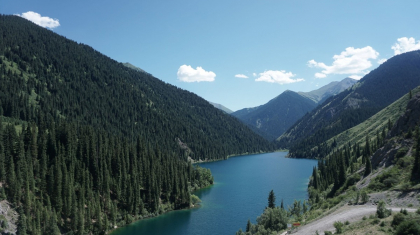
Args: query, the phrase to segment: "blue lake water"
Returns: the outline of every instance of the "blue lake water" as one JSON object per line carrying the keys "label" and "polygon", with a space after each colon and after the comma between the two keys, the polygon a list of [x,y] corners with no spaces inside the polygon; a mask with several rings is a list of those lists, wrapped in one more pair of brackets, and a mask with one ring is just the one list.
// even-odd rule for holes
{"label": "blue lake water", "polygon": [[216,184],[208,188],[200,190],[195,193],[202,201],[200,208],[170,212],[158,217],[138,221],[132,224],[116,230],[111,235],[132,235],[136,234],[147,235],[159,235],[163,234],[174,235],[234,235],[239,228],[245,229],[248,218],[253,224],[267,205],[269,192],[273,189],[276,196],[276,204],[280,205],[282,198],[285,206],[293,203],[294,199],[301,200],[307,199],[307,184],[313,168],[318,162],[314,160],[285,158],[287,152],[277,152],[272,153],[249,155],[229,158],[229,160],[200,164],[200,166],[211,169]]}

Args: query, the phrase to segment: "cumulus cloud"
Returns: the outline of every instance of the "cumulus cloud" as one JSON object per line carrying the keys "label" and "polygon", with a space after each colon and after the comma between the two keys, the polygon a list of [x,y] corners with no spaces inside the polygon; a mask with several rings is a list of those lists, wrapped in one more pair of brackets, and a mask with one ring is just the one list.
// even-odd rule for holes
{"label": "cumulus cloud", "polygon": [[344,50],[341,54],[333,56],[334,62],[329,66],[324,63],[313,60],[308,61],[307,66],[314,68],[319,68],[323,69],[320,73],[316,73],[315,76],[317,78],[323,78],[330,74],[352,74],[354,77],[358,74],[365,74],[367,73],[366,69],[371,68],[372,64],[371,60],[375,59],[380,55],[372,47],[368,46],[362,48],[357,48],[349,47]]}
{"label": "cumulus cloud", "polygon": [[252,74],[254,75],[252,76],[257,77],[257,74],[255,73]]}
{"label": "cumulus cloud", "polygon": [[318,78],[325,78],[327,75],[323,73],[315,73],[315,77]]}
{"label": "cumulus cloud", "polygon": [[20,14],[17,14],[17,16],[19,16],[33,22],[34,23],[42,27],[47,28],[53,29],[59,26],[60,26],[59,20],[57,19],[53,19],[47,16],[42,16],[38,13],[32,11],[28,11],[28,12]]}
{"label": "cumulus cloud", "polygon": [[305,80],[301,78],[295,79],[293,79],[291,78],[297,76],[291,72],[286,72],[285,70],[277,71],[270,70],[262,73],[259,73],[259,77],[254,81],[260,81],[272,83],[277,83],[282,85],[285,84],[293,83],[303,81]]}
{"label": "cumulus cloud", "polygon": [[205,71],[202,67],[198,67],[195,69],[193,68],[189,65],[183,65],[179,67],[177,74],[178,79],[183,82],[213,82],[215,79],[216,75],[214,72],[210,71]]}
{"label": "cumulus cloud", "polygon": [[393,44],[395,45],[390,48],[394,50],[394,55],[396,55],[411,51],[420,49],[420,41],[417,41],[417,44],[413,37],[407,38],[408,37],[397,38],[397,43]]}
{"label": "cumulus cloud", "polygon": [[247,78],[249,77],[243,74],[236,74],[235,77],[238,78]]}

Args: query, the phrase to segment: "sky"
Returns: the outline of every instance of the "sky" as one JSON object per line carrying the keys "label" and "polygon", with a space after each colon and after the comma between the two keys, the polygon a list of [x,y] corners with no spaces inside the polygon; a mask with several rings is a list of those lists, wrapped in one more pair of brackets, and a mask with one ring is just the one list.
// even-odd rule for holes
{"label": "sky", "polygon": [[299,91],[312,91],[333,81],[338,81],[348,77],[359,79],[393,56],[412,50],[420,49],[420,1],[358,0],[347,1],[279,0],[214,0],[210,1],[198,0],[157,0],[153,1],[135,0],[111,1],[107,0],[61,1],[39,0],[0,0],[0,14],[18,15],[74,41],[88,45],[118,62],[128,62],[146,71],[163,81],[194,93],[209,101],[221,104],[234,111],[264,104],[286,90]]}

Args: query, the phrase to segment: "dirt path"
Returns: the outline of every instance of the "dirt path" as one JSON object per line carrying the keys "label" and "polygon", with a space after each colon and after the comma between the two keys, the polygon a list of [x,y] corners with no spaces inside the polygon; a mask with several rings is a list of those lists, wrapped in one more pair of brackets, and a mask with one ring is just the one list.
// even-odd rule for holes
{"label": "dirt path", "polygon": [[[299,228],[297,232],[292,234],[299,235],[314,235],[318,230],[319,234],[324,234],[324,231],[336,231],[333,225],[335,221],[340,221],[344,223],[346,221],[353,222],[362,220],[363,216],[368,216],[372,214],[375,214],[377,209],[376,206],[368,206],[364,205],[354,206],[347,206],[347,205],[340,208],[336,211],[324,217],[303,226]],[[402,209],[395,207],[390,209],[394,211],[399,211]],[[410,212],[414,212],[416,209],[406,209]]]}

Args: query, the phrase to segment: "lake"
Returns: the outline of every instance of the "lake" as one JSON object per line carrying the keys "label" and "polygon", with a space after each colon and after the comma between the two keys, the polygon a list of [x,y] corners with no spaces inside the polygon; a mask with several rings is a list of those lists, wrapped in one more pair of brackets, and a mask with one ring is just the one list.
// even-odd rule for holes
{"label": "lake", "polygon": [[307,185],[314,166],[318,164],[316,160],[284,158],[288,152],[276,152],[270,153],[232,157],[227,160],[200,164],[200,166],[211,169],[216,184],[208,188],[194,192],[202,201],[200,208],[170,212],[158,217],[142,220],[116,230],[111,235],[132,235],[136,234],[147,235],[212,235],[216,234],[221,235],[233,235],[241,228],[245,230],[248,218],[252,223],[256,223],[256,218],[261,214],[268,203],[268,194],[273,189],[276,196],[276,205],[280,205],[283,198],[285,207],[293,203],[294,199],[301,200],[307,199]]}

